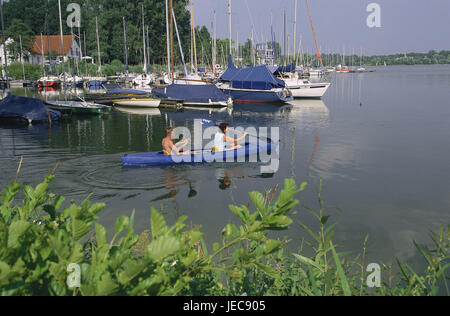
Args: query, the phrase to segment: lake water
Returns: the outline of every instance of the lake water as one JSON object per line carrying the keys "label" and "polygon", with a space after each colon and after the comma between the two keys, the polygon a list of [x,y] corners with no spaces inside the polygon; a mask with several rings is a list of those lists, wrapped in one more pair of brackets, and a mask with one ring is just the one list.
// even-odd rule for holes
{"label": "lake water", "polygon": [[[182,112],[154,110],[144,115],[115,112],[104,117],[83,118],[57,124],[50,129],[45,126],[16,127],[0,126],[1,188],[13,179],[21,155],[24,160],[19,178],[22,183],[36,185],[59,162],[52,191],[78,203],[90,195],[91,202],[106,202],[108,207],[100,214],[101,222],[111,230],[116,218],[136,210],[136,230],[149,229],[150,205],[163,209],[169,221],[174,222],[179,215],[187,215],[193,224],[202,225],[208,243],[219,241],[221,229],[235,218],[228,209],[228,204],[249,204],[248,191],[271,189],[288,177],[308,182],[307,190],[300,198],[302,203],[317,208],[317,189],[321,178],[323,182],[323,195],[332,221],[337,221],[336,242],[346,250],[360,250],[365,236],[370,235],[370,259],[374,262],[391,261],[394,257],[414,261],[415,252],[412,241],[427,245],[429,232],[450,224],[450,66],[418,66],[414,67],[379,67],[377,73],[330,75],[332,85],[323,100],[294,101],[291,106],[259,105],[238,105],[231,111],[186,110]],[[156,151],[161,149],[160,144],[165,128],[170,125],[191,127],[194,118],[205,118],[218,122],[226,121],[235,126],[280,127],[280,170],[271,176],[261,174],[259,164],[208,164],[192,166],[138,168],[123,168],[120,157],[125,153]],[[287,235],[291,242],[295,248],[306,234],[294,223]],[[318,226],[305,210],[300,209],[295,218],[314,228]],[[24,90],[15,90],[16,94],[25,94]]]}

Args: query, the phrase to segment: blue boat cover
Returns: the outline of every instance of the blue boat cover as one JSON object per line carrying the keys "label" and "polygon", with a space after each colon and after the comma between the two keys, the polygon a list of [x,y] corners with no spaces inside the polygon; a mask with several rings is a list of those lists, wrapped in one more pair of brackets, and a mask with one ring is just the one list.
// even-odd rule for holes
{"label": "blue boat cover", "polygon": [[282,66],[278,67],[278,71],[281,73],[291,73],[295,72],[296,68],[296,67],[295,63],[290,64],[292,65]]}
{"label": "blue boat cover", "polygon": [[60,116],[60,113],[55,111],[50,110],[38,99],[31,98],[25,97],[21,97],[9,94],[7,97],[0,101],[0,118],[13,119],[23,119],[35,122],[42,122],[48,120],[48,111],[52,120],[59,120]]}
{"label": "blue boat cover", "polygon": [[108,90],[107,93],[109,95],[125,94],[142,95],[148,94],[148,92],[146,91],[133,89],[129,89],[115,88],[117,89]]}
{"label": "blue boat cover", "polygon": [[225,81],[229,81],[232,83],[232,87],[236,89],[245,89],[266,90],[270,90],[274,88],[285,88],[285,83],[281,80],[276,78],[268,67],[267,65],[262,65],[241,69],[236,68],[233,63],[230,56],[228,69],[225,72],[220,78],[220,80]]}
{"label": "blue boat cover", "polygon": [[155,88],[151,91],[156,97],[163,98],[178,99],[183,100],[187,103],[209,103],[209,99],[213,102],[227,101],[229,97],[225,94],[214,85],[211,84],[207,85],[190,85],[176,84],[172,84],[164,88]]}

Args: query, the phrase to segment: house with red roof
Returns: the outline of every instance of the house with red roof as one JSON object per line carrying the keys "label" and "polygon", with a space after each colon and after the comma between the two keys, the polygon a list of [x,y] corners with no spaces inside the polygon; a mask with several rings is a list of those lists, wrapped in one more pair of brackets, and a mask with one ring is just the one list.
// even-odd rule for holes
{"label": "house with red roof", "polygon": [[65,62],[70,59],[74,59],[78,61],[82,60],[82,52],[80,46],[77,41],[75,35],[67,35],[63,36],[63,45],[61,45],[61,37],[58,35],[43,36],[39,35],[33,39],[33,44],[30,50],[29,63],[34,64],[42,64],[44,59],[44,63],[49,64],[49,55],[53,61],[55,58],[58,63],[63,61],[63,57]]}

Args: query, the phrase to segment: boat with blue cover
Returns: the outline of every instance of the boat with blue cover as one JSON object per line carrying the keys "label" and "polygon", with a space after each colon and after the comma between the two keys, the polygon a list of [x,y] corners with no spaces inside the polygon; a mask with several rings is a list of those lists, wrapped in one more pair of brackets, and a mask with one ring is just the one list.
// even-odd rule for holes
{"label": "boat with blue cover", "polygon": [[57,121],[61,118],[61,114],[57,111],[50,110],[44,105],[42,101],[38,99],[25,97],[21,97],[9,94],[9,95],[0,101],[0,119],[7,120],[20,121],[24,121],[30,123],[28,124],[53,121]]}
{"label": "boat with blue cover", "polygon": [[285,82],[275,77],[272,70],[266,65],[260,65],[255,67],[243,68],[243,69],[235,67],[231,57],[230,57],[228,69],[225,72],[219,79],[217,86],[220,89],[226,94],[232,97],[234,102],[239,103],[285,103],[293,100],[292,94],[286,86]]}
{"label": "boat with blue cover", "polygon": [[161,99],[174,100],[180,99],[184,100],[184,105],[192,106],[223,107],[231,106],[233,103],[231,98],[225,94],[214,85],[210,84],[195,85],[189,84],[172,84],[163,88],[154,88],[152,91],[153,95]]}
{"label": "boat with blue cover", "polygon": [[254,143],[247,143],[238,149],[219,152],[214,152],[210,149],[194,150],[190,154],[182,155],[165,155],[162,151],[158,152],[131,154],[122,155],[122,162],[124,166],[163,166],[185,164],[205,163],[222,162],[245,162],[245,158],[261,154],[263,153],[270,154],[272,150],[277,145],[259,140],[261,141]]}

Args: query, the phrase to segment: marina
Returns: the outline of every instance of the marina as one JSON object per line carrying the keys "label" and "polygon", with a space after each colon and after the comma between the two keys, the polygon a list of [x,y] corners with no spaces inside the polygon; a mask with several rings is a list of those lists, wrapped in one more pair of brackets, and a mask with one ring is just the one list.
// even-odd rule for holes
{"label": "marina", "polygon": [[[400,6],[383,0],[368,6],[349,2],[345,19],[340,3],[305,0],[207,0],[83,1],[72,5],[59,0],[42,5],[15,0],[0,1],[0,166],[0,295],[37,296],[136,296],[236,297],[311,296],[426,296],[449,295],[450,151],[448,144],[450,109],[450,50],[436,34],[450,26],[443,14],[450,5],[421,5],[411,10],[425,22],[419,27],[412,15],[401,25],[383,10],[389,5],[393,13]],[[280,304],[271,303],[266,312],[282,311]],[[262,312],[261,300],[250,307]],[[174,314],[183,309],[173,303]],[[76,269],[82,274],[76,284]],[[408,27],[414,34],[401,32]]]}

